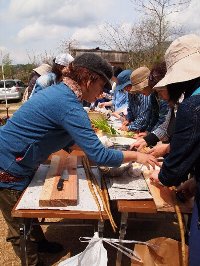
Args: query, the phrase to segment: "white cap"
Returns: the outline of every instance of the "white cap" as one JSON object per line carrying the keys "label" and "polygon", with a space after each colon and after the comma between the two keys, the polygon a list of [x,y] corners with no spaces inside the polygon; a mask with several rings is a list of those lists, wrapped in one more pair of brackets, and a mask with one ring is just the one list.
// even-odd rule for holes
{"label": "white cap", "polygon": [[64,53],[62,54],[58,54],[60,55],[56,56],[55,61],[55,63],[63,66],[67,66],[75,59],[68,53]]}

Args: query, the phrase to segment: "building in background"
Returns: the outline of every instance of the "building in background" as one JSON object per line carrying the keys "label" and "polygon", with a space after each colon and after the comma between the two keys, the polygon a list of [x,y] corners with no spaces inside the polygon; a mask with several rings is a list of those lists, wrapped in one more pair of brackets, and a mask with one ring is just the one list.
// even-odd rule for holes
{"label": "building in background", "polygon": [[118,51],[114,50],[103,50],[98,47],[94,49],[72,49],[70,52],[74,57],[78,56],[84,53],[94,53],[102,57],[108,61],[112,66],[121,66],[124,70],[126,66],[129,62],[129,56],[127,52]]}

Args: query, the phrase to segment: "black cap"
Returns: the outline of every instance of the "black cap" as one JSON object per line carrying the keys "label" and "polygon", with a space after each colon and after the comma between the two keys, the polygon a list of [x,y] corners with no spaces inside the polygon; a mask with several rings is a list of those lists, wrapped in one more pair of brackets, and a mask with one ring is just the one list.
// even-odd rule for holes
{"label": "black cap", "polygon": [[107,82],[105,85],[105,88],[110,89],[112,88],[110,81],[113,75],[112,66],[104,59],[100,56],[94,53],[83,53],[82,55],[75,57],[74,61],[73,62],[74,65],[86,68],[94,72],[95,72],[104,78]]}

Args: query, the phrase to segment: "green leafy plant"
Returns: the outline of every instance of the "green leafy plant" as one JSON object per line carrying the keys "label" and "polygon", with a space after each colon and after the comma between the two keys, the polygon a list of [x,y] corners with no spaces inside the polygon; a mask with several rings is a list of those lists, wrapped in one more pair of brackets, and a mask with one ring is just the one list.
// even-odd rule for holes
{"label": "green leafy plant", "polygon": [[100,130],[102,130],[102,132],[112,135],[116,135],[117,133],[117,132],[112,125],[109,125],[106,119],[92,119],[91,122],[94,128],[96,128]]}

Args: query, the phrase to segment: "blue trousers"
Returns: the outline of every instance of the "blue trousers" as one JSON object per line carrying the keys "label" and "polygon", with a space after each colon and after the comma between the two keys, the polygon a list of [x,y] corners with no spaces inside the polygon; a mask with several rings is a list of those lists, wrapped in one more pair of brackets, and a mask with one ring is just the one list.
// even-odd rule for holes
{"label": "blue trousers", "polygon": [[190,229],[189,246],[189,266],[200,266],[200,228],[199,230],[197,225],[198,221],[198,211],[197,207],[196,202],[195,202],[192,214],[192,217]]}

